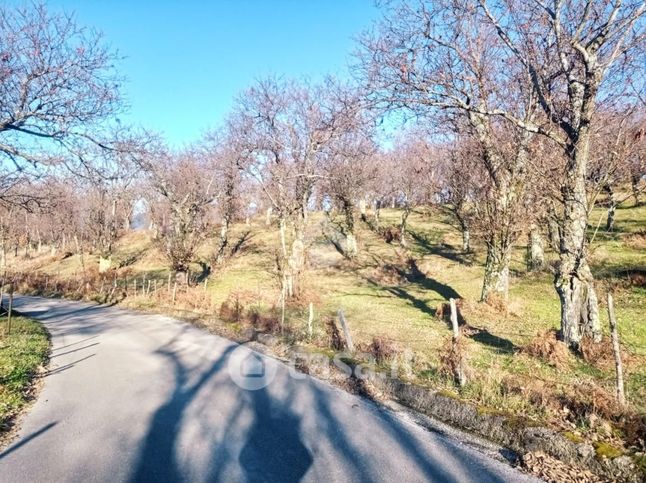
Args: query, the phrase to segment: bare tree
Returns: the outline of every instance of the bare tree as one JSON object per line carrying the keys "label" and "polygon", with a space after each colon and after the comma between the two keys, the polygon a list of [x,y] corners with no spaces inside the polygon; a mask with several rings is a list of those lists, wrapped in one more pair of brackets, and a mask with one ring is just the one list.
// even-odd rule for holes
{"label": "bare tree", "polygon": [[185,277],[199,245],[207,236],[209,229],[207,225],[207,208],[217,197],[215,178],[216,174],[208,157],[196,150],[188,150],[176,155],[161,151],[138,159],[139,164],[149,179],[150,186],[157,197],[149,200],[154,221],[158,228],[160,243],[173,271],[180,277]]}
{"label": "bare tree", "polygon": [[471,252],[471,235],[475,230],[475,208],[479,200],[479,189],[483,175],[478,156],[472,152],[473,144],[462,138],[447,146],[440,146],[441,152],[439,157],[438,168],[441,177],[439,195],[441,200],[448,209],[462,237],[462,251],[466,253]]}
{"label": "bare tree", "polygon": [[[319,86],[267,79],[258,83],[240,97],[235,123],[246,145],[246,170],[260,185],[278,220],[280,239],[280,250],[278,261],[282,289],[287,296],[296,296],[300,291],[300,279],[305,268],[306,250],[305,231],[310,202],[316,182],[321,176],[321,163],[334,139],[344,133],[348,124],[352,124],[361,107],[355,94],[330,80]],[[288,224],[291,228],[291,241],[288,241]]]}
{"label": "bare tree", "polygon": [[65,164],[77,166],[85,162],[83,154],[88,145],[107,147],[111,139],[106,123],[120,111],[122,104],[119,92],[120,79],[113,67],[116,56],[103,45],[101,37],[77,26],[73,18],[62,14],[50,14],[42,4],[22,8],[0,7],[0,201],[7,203],[25,203],[24,197],[17,197],[11,188],[27,179],[42,176],[44,166]]}
{"label": "bare tree", "polygon": [[[547,137],[563,152],[560,177],[561,208],[558,212],[560,258],[554,285],[561,300],[561,336],[571,347],[576,348],[585,332],[598,341],[601,336],[596,293],[586,257],[587,249],[586,231],[588,216],[586,184],[591,128],[599,103],[619,99],[633,88],[629,80],[643,78],[644,2],[613,2],[606,0],[584,0],[568,2],[514,1],[439,1],[403,2],[381,25],[382,34],[364,36],[364,75],[383,95],[382,100],[392,105],[425,107],[458,108],[464,110],[481,140],[486,143],[492,119],[497,117],[528,134],[517,134],[519,141],[537,133]],[[486,148],[485,153],[495,167],[499,161]],[[516,161],[514,171],[521,167]]]}
{"label": "bare tree", "polygon": [[205,142],[206,156],[211,157],[211,163],[214,169],[217,196],[216,200],[220,222],[219,241],[213,258],[214,264],[221,264],[226,256],[226,251],[229,246],[229,233],[230,225],[241,210],[242,168],[244,164],[244,148],[233,129],[223,133],[215,131],[209,134]]}
{"label": "bare tree", "polygon": [[[588,179],[591,185],[588,189],[592,196],[592,200],[596,199],[600,192],[604,192],[607,197],[607,206],[606,231],[612,231],[614,227],[616,212],[618,206],[632,196],[639,202],[639,193],[646,188],[646,183],[641,183],[641,174],[635,174],[643,171],[646,155],[646,141],[641,134],[646,124],[643,110],[639,111],[640,105],[625,106],[621,112],[599,112],[599,121],[594,127],[594,131],[591,141],[591,151]],[[631,185],[632,190],[623,195],[617,191],[622,187]]]}
{"label": "bare tree", "polygon": [[555,279],[555,286],[561,300],[561,331],[563,339],[572,347],[577,347],[583,335],[588,333],[595,341],[601,338],[597,296],[588,264],[586,231],[589,213],[586,183],[590,154],[589,150],[595,117],[599,106],[615,103],[633,89],[628,79],[644,77],[643,49],[645,37],[644,13],[646,5],[643,1],[617,2],[606,0],[553,1],[548,3],[515,1],[511,2],[479,0],[480,8],[502,41],[509,55],[525,69],[544,115],[541,122],[523,120],[507,111],[495,112],[529,132],[537,132],[551,138],[563,151],[563,180],[561,184],[562,211],[559,218],[560,240],[559,252],[560,258]]}
{"label": "bare tree", "polygon": [[375,31],[363,35],[359,70],[371,93],[370,97],[374,104],[385,110],[406,109],[433,126],[448,122],[468,134],[478,144],[477,155],[490,179],[487,208],[490,222],[486,239],[487,253],[482,294],[483,301],[494,295],[507,299],[511,248],[519,232],[515,229],[518,207],[523,197],[524,182],[533,134],[510,121],[493,117],[488,113],[503,110],[528,123],[536,116],[537,101],[524,70],[497,55],[502,45],[494,27],[486,24],[482,13],[459,2],[438,0],[433,2],[416,1],[396,3]]}
{"label": "bare tree", "polygon": [[[375,167],[373,163],[376,147],[369,133],[364,130],[357,129],[348,133],[335,142],[325,159],[323,168],[324,180],[322,191],[331,199],[333,204],[338,207],[342,215],[342,221],[337,223],[341,233],[345,239],[345,247],[338,246],[346,257],[353,258],[359,253],[356,234],[357,210],[361,211],[362,205],[365,201],[367,188],[375,172]],[[365,217],[365,212],[361,214]]]}
{"label": "bare tree", "polygon": [[435,191],[434,187],[437,153],[433,146],[425,139],[423,133],[413,130],[400,137],[393,148],[387,155],[392,166],[390,172],[390,182],[393,189],[396,202],[402,209],[399,228],[400,242],[403,247],[408,246],[408,219],[414,207],[419,205],[429,200],[429,194]]}

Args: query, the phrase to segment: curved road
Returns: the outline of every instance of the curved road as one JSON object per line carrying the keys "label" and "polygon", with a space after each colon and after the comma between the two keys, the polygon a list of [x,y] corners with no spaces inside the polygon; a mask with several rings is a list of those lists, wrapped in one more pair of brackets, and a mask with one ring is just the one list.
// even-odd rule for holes
{"label": "curved road", "polygon": [[[76,302],[19,296],[15,304],[18,310],[42,322],[52,335],[51,363],[38,399],[21,422],[18,437],[0,453],[0,481],[10,483],[70,482],[259,481],[280,482],[307,481],[374,482],[453,481],[457,482],[538,481],[452,437],[424,429],[401,415],[309,377],[294,378],[282,363],[168,317],[141,314],[121,309]],[[230,374],[242,374],[252,382],[274,375],[273,382],[259,390],[244,390],[232,381]]]}

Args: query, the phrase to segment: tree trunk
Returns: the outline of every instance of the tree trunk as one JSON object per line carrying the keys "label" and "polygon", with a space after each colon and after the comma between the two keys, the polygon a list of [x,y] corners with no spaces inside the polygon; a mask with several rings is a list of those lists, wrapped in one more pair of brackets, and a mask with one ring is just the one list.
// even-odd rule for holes
{"label": "tree trunk", "polygon": [[542,271],[545,265],[543,242],[543,239],[537,226],[532,226],[528,235],[527,260],[527,271]]}
{"label": "tree trunk", "polygon": [[481,301],[488,301],[492,296],[501,297],[505,305],[508,299],[509,269],[512,247],[516,236],[513,228],[517,221],[514,215],[516,206],[522,199],[526,164],[528,159],[528,149],[532,135],[528,132],[522,132],[517,144],[513,162],[507,162],[496,147],[493,128],[490,118],[477,114],[470,113],[470,121],[475,130],[482,148],[482,160],[491,180],[489,200],[485,201],[487,254]]}
{"label": "tree trunk", "polygon": [[222,220],[219,241],[218,249],[216,253],[215,260],[215,264],[220,264],[223,262],[226,248],[228,245],[228,238],[229,220],[226,215]]}
{"label": "tree trunk", "polygon": [[37,227],[36,231],[37,239],[37,253],[40,254],[42,250],[42,238],[40,232],[40,231]]}
{"label": "tree trunk", "polygon": [[462,250],[464,253],[468,253],[471,251],[470,242],[470,233],[468,228],[464,227],[462,229]]}
{"label": "tree trunk", "polygon": [[188,285],[189,281],[189,277],[188,270],[186,267],[175,267],[173,270],[174,272],[176,285]]}
{"label": "tree trunk", "polygon": [[301,276],[304,268],[305,260],[305,239],[303,226],[297,226],[294,235],[294,239],[291,246],[290,255],[288,261],[287,282],[287,296],[291,298],[299,295],[301,291]]}
{"label": "tree trunk", "polygon": [[641,173],[637,174],[635,174],[631,176],[631,184],[632,194],[635,202],[635,206],[639,206],[640,205],[640,201],[639,196],[640,195],[639,184],[641,177]]}
{"label": "tree trunk", "polygon": [[[578,268],[573,267],[571,272],[561,269],[557,273],[555,283],[561,304],[561,335],[563,339],[571,348],[578,349],[581,339],[585,334],[598,343],[601,339],[601,332],[598,309],[598,303],[592,275],[586,261],[582,259]],[[571,266],[575,258],[566,254],[561,254],[561,266]]]}
{"label": "tree trunk", "polygon": [[306,223],[308,218],[308,208],[309,200],[311,196],[311,192],[309,189],[305,190],[302,196],[301,203],[301,217],[304,223]]}
{"label": "tree trunk", "polygon": [[361,198],[358,203],[361,221],[365,222],[367,220],[366,207],[366,202],[364,198]]}
{"label": "tree trunk", "polygon": [[407,225],[407,220],[411,211],[410,206],[406,204],[403,211],[401,216],[400,233],[400,243],[402,247],[407,247],[406,231]]}
{"label": "tree trunk", "polygon": [[[355,216],[354,207],[351,201],[343,202],[343,206],[345,217],[345,222],[344,233],[346,241],[345,251],[346,257],[352,258],[356,256],[358,252],[357,242],[355,234]],[[364,212],[362,218],[365,214],[365,203],[364,206]]]}
{"label": "tree trunk", "polygon": [[375,203],[374,217],[375,227],[378,227],[380,222],[380,218],[381,202],[382,201],[378,200]]}
{"label": "tree trunk", "polygon": [[610,232],[614,230],[616,210],[617,206],[616,202],[613,200],[609,206],[608,209],[606,227],[606,232]]}
{"label": "tree trunk", "polygon": [[588,150],[588,136],[585,131],[580,133],[578,145],[570,147],[567,175],[561,190],[564,203],[564,209],[560,233],[559,261],[555,276],[554,284],[561,303],[561,337],[568,346],[577,350],[583,335],[587,334],[595,341],[601,340],[601,332],[598,309],[598,303],[591,272],[587,263],[587,242],[586,233],[588,218],[588,207],[585,184]]}
{"label": "tree trunk", "polygon": [[356,256],[358,252],[356,237],[353,233],[346,233],[346,248],[345,250],[348,257],[352,258]]}
{"label": "tree trunk", "polygon": [[618,204],[615,193],[611,185],[607,184],[604,188],[608,195],[608,206],[606,226],[606,231],[610,232],[614,230],[615,219],[617,204]]}
{"label": "tree trunk", "polygon": [[553,216],[548,216],[547,221],[547,226],[549,241],[551,248],[558,252],[560,245],[560,240],[559,227],[556,221]]}
{"label": "tree trunk", "polygon": [[485,265],[485,272],[481,297],[481,301],[486,301],[493,296],[501,297],[505,303],[508,299],[509,277],[509,266],[511,258],[511,247],[502,245],[499,243],[491,242],[487,244],[487,255]]}

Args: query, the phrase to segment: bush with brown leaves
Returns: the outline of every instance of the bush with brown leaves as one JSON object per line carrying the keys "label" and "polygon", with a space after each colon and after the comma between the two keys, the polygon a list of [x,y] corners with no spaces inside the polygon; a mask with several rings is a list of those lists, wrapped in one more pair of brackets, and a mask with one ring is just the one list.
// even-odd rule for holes
{"label": "bush with brown leaves", "polygon": [[556,329],[552,329],[540,333],[521,349],[521,352],[540,359],[555,367],[562,368],[566,367],[571,357],[571,354],[566,344],[558,340]]}
{"label": "bush with brown leaves", "polygon": [[219,318],[224,321],[229,322],[241,322],[245,309],[244,305],[237,294],[230,294],[227,298],[221,305],[219,311]]}
{"label": "bush with brown leaves", "polygon": [[446,339],[441,352],[439,373],[454,379],[458,385],[461,374],[467,380],[471,377],[472,372],[467,363],[467,357],[466,342],[464,337],[460,337],[455,341],[450,337]]}
{"label": "bush with brown leaves", "polygon": [[382,363],[394,360],[401,351],[396,342],[386,337],[379,336],[375,336],[370,344],[362,344],[359,346],[360,352],[366,353],[371,355],[377,363]]}
{"label": "bush with brown leaves", "polygon": [[270,315],[261,314],[258,310],[254,308],[249,311],[247,315],[247,319],[253,328],[262,332],[268,333],[275,334],[281,331],[281,326],[280,322],[277,317]]}
{"label": "bush with brown leaves", "polygon": [[621,411],[614,396],[601,387],[591,381],[587,381],[564,388],[563,393],[557,398],[562,406],[567,409],[569,419],[573,422],[578,422],[587,420],[593,415],[609,420],[617,418]]}
{"label": "bush with brown leaves", "polygon": [[345,347],[345,341],[342,336],[340,332],[336,323],[335,319],[331,317],[326,322],[326,331],[328,335],[328,346],[335,350],[343,350]]}
{"label": "bush with brown leaves", "polygon": [[[600,342],[594,342],[590,337],[584,337],[581,342],[580,347],[581,355],[585,361],[599,368],[607,370],[614,369],[615,362],[613,349],[611,340],[608,336]],[[631,354],[624,350],[621,350],[621,357],[624,364],[624,375],[627,373],[626,369],[633,361]]]}
{"label": "bush with brown leaves", "polygon": [[401,242],[401,233],[398,227],[391,226],[387,226],[389,227],[384,227],[379,230],[379,233],[386,243],[390,244],[394,242]]}

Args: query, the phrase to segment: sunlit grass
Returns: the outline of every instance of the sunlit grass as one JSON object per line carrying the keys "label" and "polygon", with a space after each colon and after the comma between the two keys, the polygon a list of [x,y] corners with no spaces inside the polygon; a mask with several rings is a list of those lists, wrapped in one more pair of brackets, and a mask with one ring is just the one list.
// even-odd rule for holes
{"label": "sunlit grass", "polygon": [[[461,237],[442,210],[416,209],[409,218],[409,243],[406,251],[397,243],[388,244],[364,222],[357,222],[360,253],[354,261],[348,261],[324,238],[322,227],[328,220],[322,213],[310,214],[307,233],[309,270],[305,273],[304,296],[300,306],[288,306],[287,321],[297,333],[304,333],[309,301],[315,306],[315,333],[324,334],[326,321],[343,310],[356,342],[367,345],[376,336],[392,339],[402,349],[411,349],[416,355],[416,378],[419,383],[449,388],[452,383],[439,375],[437,370],[442,350],[450,333],[448,325],[434,314],[449,297],[466,299],[464,314],[469,324],[485,332],[486,336],[468,340],[468,358],[474,372],[471,383],[461,396],[487,406],[504,405],[507,409],[522,412],[541,412],[535,407],[531,410],[521,396],[501,393],[501,381],[508,376],[530,383],[537,378],[554,387],[567,387],[590,378],[612,391],[612,369],[598,369],[580,360],[566,368],[557,369],[518,350],[540,334],[559,325],[559,301],[553,286],[552,265],[558,257],[546,245],[547,270],[537,274],[526,273],[524,239],[519,239],[513,253],[509,311],[503,313],[478,302],[483,276],[484,248],[473,240],[474,254],[461,254]],[[607,316],[604,302],[608,284],[615,286],[615,304],[622,342],[633,357],[627,364],[627,390],[630,401],[639,409],[646,410],[646,288],[622,283],[627,272],[646,271],[646,254],[640,237],[646,229],[646,207],[628,207],[617,210],[616,228],[613,233],[604,233],[604,208],[593,209],[589,236],[594,238],[590,248],[590,264],[597,281],[602,322],[607,333]],[[248,224],[240,223],[232,228],[231,244],[248,234],[243,249],[221,266],[213,266],[206,288],[215,311],[227,299],[238,296],[246,305],[269,311],[280,303],[275,259],[280,246],[276,225],[267,226],[261,216]],[[147,231],[129,234],[119,241],[114,262],[126,264],[129,276],[168,279],[167,261]],[[52,274],[62,273],[71,275],[82,270],[79,255],[62,259],[44,254],[29,261],[22,261],[23,269],[31,266]],[[424,280],[408,280],[400,275],[411,257],[424,275]],[[381,212],[380,226],[400,224],[400,210],[386,209]],[[217,243],[214,235],[199,248],[198,257],[207,262]],[[98,261],[93,255],[84,255],[86,267]],[[190,270],[197,274],[201,268],[196,263]],[[598,231],[595,226],[601,217],[602,223]]]}
{"label": "sunlit grass", "polygon": [[49,342],[44,328],[37,322],[21,317],[13,317],[10,334],[4,335],[7,328],[7,316],[0,317],[0,433],[4,430],[10,418],[14,416],[26,403],[28,399],[28,388],[39,367],[45,362],[49,348]]}

